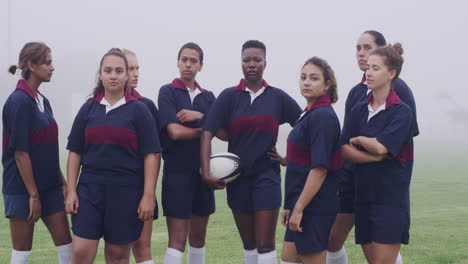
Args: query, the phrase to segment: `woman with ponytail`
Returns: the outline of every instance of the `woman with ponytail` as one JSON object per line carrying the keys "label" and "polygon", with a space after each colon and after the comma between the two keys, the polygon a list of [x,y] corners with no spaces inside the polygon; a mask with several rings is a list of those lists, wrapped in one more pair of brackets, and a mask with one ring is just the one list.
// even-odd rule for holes
{"label": "woman with ponytail", "polygon": [[[82,106],[74,121],[67,146],[69,153],[67,166],[68,192],[66,207],[67,212],[72,213],[73,246],[72,259],[73,263],[93,263],[100,238],[105,238],[105,258],[107,263],[128,263],[130,251],[134,243],[140,237],[144,222],[152,220],[155,206],[155,186],[159,169],[160,151],[159,138],[154,119],[144,103],[136,99],[126,87],[128,76],[128,63],[124,54],[118,49],[111,49],[101,59],[97,85],[93,92],[93,97]],[[77,187],[78,175],[81,169],[78,186]]]}
{"label": "woman with ponytail", "polygon": [[[344,163],[340,178],[338,195],[339,197],[339,211],[337,215],[330,234],[327,261],[328,264],[348,264],[348,259],[344,244],[347,237],[354,225],[354,194],[355,190],[354,181],[354,165],[349,161]],[[361,81],[351,89],[346,99],[344,120],[347,120],[353,107],[360,102],[366,101],[367,96],[370,91],[367,85],[365,72],[367,69],[367,61],[369,54],[379,47],[383,47],[387,45],[386,40],[382,33],[374,30],[367,30],[360,35],[356,44],[356,59],[359,69],[364,73],[360,79]],[[399,78],[395,78],[392,82],[391,86],[404,103],[409,105],[412,110],[413,116],[413,137],[417,136],[419,132],[416,116],[416,106],[414,97],[412,91],[405,82]],[[402,264],[402,259],[399,254],[396,264]],[[412,141],[407,143],[412,148]]]}
{"label": "woman with ponytail", "polygon": [[409,244],[410,207],[409,189],[413,165],[413,152],[410,146],[414,133],[414,126],[413,111],[399,96],[393,88],[392,83],[400,74],[403,62],[401,45],[398,43],[378,48],[370,53],[367,62],[366,78],[367,86],[370,90],[366,101],[357,103],[346,118],[343,130],[342,141],[343,158],[354,163],[355,181],[355,235],[356,243],[360,244],[369,263],[395,263],[400,249],[400,244]]}
{"label": "woman with ponytail", "polygon": [[302,96],[306,99],[307,107],[295,124],[287,139],[286,172],[284,210],[281,217],[282,223],[286,228],[281,259],[281,264],[299,264],[326,263],[326,256],[329,234],[337,212],[338,202],[336,195],[338,180],[338,173],[342,163],[340,148],[340,125],[332,104],[336,102],[338,98],[336,80],[333,71],[328,62],[318,57],[313,57],[305,62],[300,74],[300,89]]}
{"label": "woman with ponytail", "polygon": [[64,208],[64,201],[66,194],[66,184],[61,171],[59,161],[58,138],[58,127],[53,115],[51,106],[47,98],[38,90],[43,82],[50,82],[54,70],[50,48],[43,43],[32,42],[25,44],[20,53],[18,65],[9,66],[9,72],[14,75],[19,68],[22,77],[18,82],[16,88],[7,99],[3,109],[3,152],[2,156],[3,170],[3,194],[5,215],[9,220],[13,247],[11,259],[11,263],[18,264],[27,263],[31,252],[34,228],[37,221],[41,218],[48,229],[57,248],[60,264],[70,263],[71,245],[71,238],[68,221]]}

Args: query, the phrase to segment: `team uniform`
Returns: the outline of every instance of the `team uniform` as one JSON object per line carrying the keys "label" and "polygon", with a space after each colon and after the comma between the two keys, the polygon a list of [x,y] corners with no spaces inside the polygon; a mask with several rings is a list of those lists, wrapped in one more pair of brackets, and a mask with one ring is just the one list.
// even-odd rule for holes
{"label": "team uniform", "polygon": [[227,185],[227,197],[229,207],[235,212],[249,212],[279,208],[281,203],[281,181],[279,164],[271,159],[268,153],[276,144],[280,124],[288,123],[293,126],[302,111],[296,101],[283,91],[277,88],[270,86],[264,81],[263,88],[253,95],[247,88],[243,78],[237,86],[225,89],[219,96],[213,106],[203,127],[214,134],[221,128],[227,128],[229,134],[228,151],[240,156],[242,172],[239,178]]}
{"label": "team uniform", "polygon": [[374,112],[370,105],[372,101],[373,93],[370,93],[366,102],[362,102],[353,107],[346,121],[343,131],[343,140],[348,143],[351,138],[358,136],[364,136],[376,139],[388,149],[388,157],[382,161],[362,164],[354,164],[355,180],[355,236],[357,244],[365,244],[373,242],[385,244],[401,243],[409,244],[410,206],[409,189],[413,164],[413,151],[412,144],[406,144],[412,140],[414,135],[412,109],[399,98],[393,88],[387,98],[385,105]]}
{"label": "team uniform", "polygon": [[[134,98],[144,103],[150,112],[154,120],[154,121],[155,126],[159,136],[160,129],[159,128],[159,110],[151,99],[144,97],[138,93],[135,89],[132,89],[131,94]],[[156,199],[155,203],[155,207],[153,216],[153,220],[159,219],[158,218],[159,214],[158,213],[158,204]],[[141,173],[143,173],[142,177],[144,177],[144,171]]]}
{"label": "team uniform", "polygon": [[[340,213],[354,213],[354,194],[355,190],[354,183],[354,177],[355,173],[353,170],[353,164],[345,160],[343,169],[341,173],[340,181],[339,185]],[[412,124],[413,137],[419,136],[419,130],[417,120],[415,100],[411,90],[405,82],[399,78],[397,78],[392,82],[391,86],[404,103],[405,103],[411,108],[413,117]],[[369,93],[369,90],[366,83],[365,75],[363,75],[362,81],[351,89],[348,95],[345,106],[345,123],[350,114],[352,108],[359,103],[365,102]],[[413,141],[411,140],[407,143],[409,147],[413,147]],[[342,143],[348,143],[347,141]]]}
{"label": "team uniform", "polygon": [[3,109],[3,152],[2,156],[3,170],[3,193],[5,213],[5,217],[16,217],[27,220],[29,213],[29,195],[18,169],[15,157],[15,150],[28,152],[31,160],[33,174],[41,202],[41,217],[48,216],[64,210],[64,199],[62,191],[62,175],[59,163],[58,136],[58,129],[49,101],[43,95],[38,92],[39,104],[25,81],[19,80],[15,90],[8,98]]}
{"label": "team uniform", "polygon": [[109,105],[102,94],[86,102],[81,108],[75,119],[69,138],[67,149],[81,155],[81,172],[77,189],[79,204],[78,213],[72,216],[72,229],[75,235],[88,239],[97,240],[103,237],[105,241],[115,244],[127,244],[137,240],[140,236],[144,222],[138,219],[137,210],[143,194],[144,184],[144,155],[160,152],[159,136],[155,126],[153,117],[146,106],[126,91],[124,97],[112,106]]}
{"label": "team uniform", "polygon": [[328,248],[328,237],[338,209],[338,200],[336,195],[338,183],[338,172],[342,165],[340,139],[340,125],[336,114],[331,105],[330,95],[326,94],[318,99],[316,103],[305,111],[295,125],[288,137],[287,144],[287,153],[286,157],[287,163],[285,190],[285,201],[284,208],[290,210],[290,215],[292,215],[295,205],[302,192],[311,169],[322,166],[327,170],[327,175],[319,191],[304,209],[301,224],[304,232],[293,232],[287,227],[284,240],[295,243],[297,252],[301,254],[320,252]]}
{"label": "team uniform", "polygon": [[[159,91],[158,102],[160,113],[161,140],[163,149],[162,156],[164,160],[162,187],[162,203],[164,215],[170,217],[185,219],[190,219],[192,215],[201,216],[209,216],[215,212],[215,200],[213,190],[203,182],[200,173],[200,138],[189,140],[173,140],[168,136],[167,127],[170,123],[179,124],[191,128],[200,128],[205,121],[205,118],[215,98],[212,92],[202,89],[199,84],[195,81],[195,91],[188,90],[181,79],[175,78],[172,83],[162,86]],[[183,109],[201,112],[204,116],[202,119],[197,121],[182,123],[177,119],[177,113]]]}

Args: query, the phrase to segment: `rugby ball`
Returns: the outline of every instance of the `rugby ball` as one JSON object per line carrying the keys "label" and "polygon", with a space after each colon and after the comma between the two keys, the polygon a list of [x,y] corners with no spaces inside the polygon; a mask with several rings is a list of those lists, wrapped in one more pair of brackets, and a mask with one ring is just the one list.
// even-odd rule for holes
{"label": "rugby ball", "polygon": [[226,152],[222,152],[211,155],[210,162],[210,175],[213,177],[224,180],[228,183],[236,179],[240,174],[240,158],[236,155],[232,153]]}

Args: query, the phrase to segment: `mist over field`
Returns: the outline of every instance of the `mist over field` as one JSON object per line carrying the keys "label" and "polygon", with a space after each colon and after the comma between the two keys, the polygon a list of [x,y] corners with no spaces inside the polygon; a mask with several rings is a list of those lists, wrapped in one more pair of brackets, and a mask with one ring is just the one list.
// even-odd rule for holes
{"label": "mist over field", "polygon": [[[55,71],[51,82],[41,86],[39,90],[49,98],[59,125],[62,153],[74,116],[93,88],[100,58],[111,47],[127,48],[137,53],[141,67],[139,91],[145,96],[156,101],[159,87],[177,77],[176,58],[179,47],[189,41],[197,42],[205,51],[205,64],[197,79],[202,86],[218,95],[224,88],[237,84],[242,75],[240,64],[240,49],[243,42],[249,39],[259,39],[267,45],[267,66],[264,77],[271,85],[282,88],[289,93],[304,107],[305,103],[299,93],[299,72],[304,61],[311,56],[319,56],[327,59],[335,71],[338,81],[339,99],[334,108],[342,120],[345,99],[349,90],[361,79],[362,73],[358,69],[355,57],[355,44],[358,36],[365,30],[374,29],[382,32],[390,43],[397,41],[403,43],[405,61],[401,75],[411,88],[416,99],[421,134],[416,140],[417,150],[430,149],[434,144],[446,148],[468,148],[468,115],[466,71],[468,67],[468,35],[464,33],[468,25],[467,1],[393,1],[384,5],[377,1],[230,1],[165,2],[143,1],[82,1],[74,3],[56,0],[34,1],[0,0],[0,105],[2,105],[15,86],[20,74],[13,76],[7,73],[8,65],[17,63],[19,51],[27,41],[43,41],[51,47]],[[290,128],[283,125],[278,142],[280,149]]]}
{"label": "mist over field", "polygon": [[[350,1],[318,1],[302,0],[292,1],[258,0],[217,1],[211,0],[185,1],[137,1],[107,0],[96,1],[24,0],[0,0],[0,106],[2,107],[21,76],[19,72],[14,76],[6,72],[10,64],[17,64],[19,52],[26,42],[43,41],[51,48],[55,71],[51,82],[42,84],[39,90],[50,100],[59,128],[60,148],[62,171],[66,169],[66,143],[74,117],[93,89],[100,60],[103,54],[113,47],[130,49],[137,54],[140,64],[139,93],[157,102],[159,87],[179,76],[176,62],[178,50],[185,42],[197,42],[204,51],[204,66],[197,79],[201,86],[217,95],[225,88],[236,85],[242,77],[240,52],[242,43],[250,39],[259,39],[267,46],[267,66],[263,76],[269,84],[282,89],[295,98],[302,107],[305,103],[299,92],[299,78],[301,68],[306,59],[315,56],[326,58],[334,70],[338,83],[339,101],[333,106],[339,117],[343,121],[345,100],[350,89],[360,81],[363,73],[358,68],[355,56],[355,47],[358,36],[364,31],[372,29],[382,32],[389,43],[399,42],[403,44],[405,62],[400,76],[412,89],[416,102],[420,134],[415,140],[415,162],[411,186],[411,245],[402,247],[401,252],[405,263],[428,264],[453,263],[459,264],[468,263],[468,211],[466,195],[468,191],[468,102],[468,33],[468,0],[391,1],[360,0]],[[210,219],[207,241],[207,263],[242,263],[242,246],[223,191],[216,191],[217,211]],[[34,237],[34,248],[31,263],[56,263],[56,250],[43,224],[38,224]],[[0,195],[0,263],[8,263],[11,252],[9,221],[4,218],[3,199]],[[167,229],[163,217],[154,222],[152,250],[156,260],[162,259],[167,245]],[[346,244],[351,263],[364,263],[364,257],[351,232]],[[280,129],[277,146],[279,152],[284,155],[289,125],[283,125]],[[281,250],[284,228],[278,224],[276,235],[277,249]],[[227,144],[216,139],[212,152],[226,151]],[[103,243],[101,243],[96,263],[104,263]],[[161,183],[156,195],[161,195]]]}

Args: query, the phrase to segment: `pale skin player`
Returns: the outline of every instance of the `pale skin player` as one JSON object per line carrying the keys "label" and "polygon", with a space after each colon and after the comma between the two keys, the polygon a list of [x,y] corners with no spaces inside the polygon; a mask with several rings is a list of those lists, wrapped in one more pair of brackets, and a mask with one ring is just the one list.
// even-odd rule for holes
{"label": "pale skin player", "polygon": [[[145,221],[140,238],[135,242],[132,248],[132,252],[134,256],[136,264],[149,264],[154,263],[151,251],[151,241],[153,226],[153,219]],[[124,49],[123,52],[128,62],[128,74],[127,89],[136,89],[138,85],[139,77],[139,71],[140,67],[138,59],[135,53],[131,51]],[[156,184],[158,179],[158,173],[156,176]],[[158,155],[159,161],[161,157]]]}

